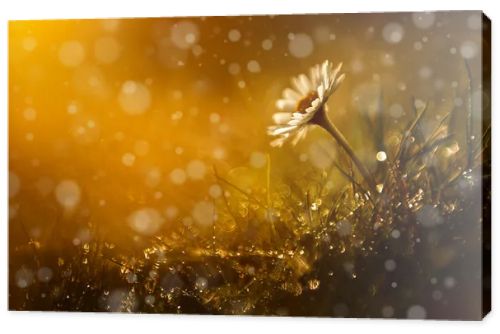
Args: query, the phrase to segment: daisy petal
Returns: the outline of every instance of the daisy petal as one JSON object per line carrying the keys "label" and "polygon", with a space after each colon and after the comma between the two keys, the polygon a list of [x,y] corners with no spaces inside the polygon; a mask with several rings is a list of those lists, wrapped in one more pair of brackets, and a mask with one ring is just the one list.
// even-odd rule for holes
{"label": "daisy petal", "polygon": [[304,87],[305,89],[306,94],[310,92],[310,91],[314,89],[314,87],[312,87],[312,85],[309,79],[305,74],[301,74],[299,77],[300,82],[301,81],[303,89]]}
{"label": "daisy petal", "polygon": [[283,146],[284,142],[286,141],[287,137],[279,137],[270,142],[270,145],[273,147],[279,147]]}
{"label": "daisy petal", "polygon": [[302,74],[297,77],[292,78],[292,84],[297,91],[300,92],[301,95],[307,95],[308,91],[309,93],[309,88],[307,84],[303,81],[302,76],[306,76],[303,74]]}
{"label": "daisy petal", "polygon": [[330,72],[330,77],[332,81],[336,81],[337,79],[337,77],[342,67],[342,63],[341,63],[335,68],[336,69]]}
{"label": "daisy petal", "polygon": [[310,79],[312,87],[316,87],[318,82],[319,76],[317,73],[317,65],[310,69]]}
{"label": "daisy petal", "polygon": [[316,107],[312,106],[310,107],[305,110],[305,114],[307,114],[314,113],[317,109]]}
{"label": "daisy petal", "polygon": [[321,74],[322,76],[322,83],[324,87],[328,87],[329,85],[329,80],[330,78],[328,70],[328,64],[326,61],[323,66]]}
{"label": "daisy petal", "polygon": [[340,75],[334,83],[332,83],[332,87],[330,89],[330,94],[334,92],[340,84],[344,81],[345,77],[345,73],[344,73]]}
{"label": "daisy petal", "polygon": [[311,107],[317,108],[323,101],[324,103],[324,99],[316,98],[318,99],[313,100],[311,103]]}
{"label": "daisy petal", "polygon": [[294,111],[296,104],[297,104],[295,100],[289,99],[280,99],[276,101],[276,108],[283,111],[288,112]]}
{"label": "daisy petal", "polygon": [[292,141],[292,144],[295,145],[306,136],[308,129],[307,127],[303,127],[297,134]]}
{"label": "daisy petal", "polygon": [[325,90],[323,85],[319,85],[317,89],[318,97],[321,99],[323,99]]}
{"label": "daisy petal", "polygon": [[284,126],[274,129],[272,135],[279,135],[287,133],[292,131],[296,129],[298,127],[294,125],[290,125],[292,126]]}
{"label": "daisy petal", "polygon": [[288,88],[287,88],[283,91],[283,95],[284,99],[294,100],[297,101],[301,99],[301,95],[296,91],[292,89]]}
{"label": "daisy petal", "polygon": [[276,124],[280,125],[287,124],[292,118],[292,114],[287,112],[281,112],[273,114],[273,120]]}

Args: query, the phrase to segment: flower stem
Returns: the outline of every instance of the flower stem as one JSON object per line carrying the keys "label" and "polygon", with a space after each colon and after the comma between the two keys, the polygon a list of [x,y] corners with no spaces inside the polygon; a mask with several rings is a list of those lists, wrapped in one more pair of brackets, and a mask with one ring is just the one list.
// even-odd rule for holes
{"label": "flower stem", "polygon": [[323,109],[317,112],[312,122],[320,126],[332,135],[332,136],[342,148],[348,155],[354,164],[369,186],[371,191],[376,192],[376,184],[373,178],[367,169],[356,155],[351,147],[348,142],[338,128],[329,119],[326,113],[326,105]]}

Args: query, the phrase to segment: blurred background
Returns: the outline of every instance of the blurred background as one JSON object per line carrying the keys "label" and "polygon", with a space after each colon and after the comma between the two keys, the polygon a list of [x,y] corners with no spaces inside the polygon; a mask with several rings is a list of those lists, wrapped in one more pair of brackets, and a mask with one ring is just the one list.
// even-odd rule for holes
{"label": "blurred background", "polygon": [[[304,177],[304,171],[319,175],[330,168],[337,155],[335,143],[320,129],[313,129],[297,147],[270,148],[266,129],[271,123],[276,101],[290,84],[290,78],[325,60],[342,63],[347,78],[329,102],[330,117],[345,135],[361,159],[374,171],[378,168],[377,152],[381,149],[372,137],[365,120],[384,114],[384,141],[398,143],[416,104],[431,105],[422,132],[429,133],[451,109],[465,113],[469,104],[473,105],[474,135],[481,136],[482,108],[486,104],[481,85],[482,19],[479,12],[433,12],[428,13],[354,14],[178,18],[12,21],[9,26],[9,227],[11,284],[21,289],[37,280],[53,276],[55,269],[47,265],[41,273],[27,262],[32,248],[61,253],[97,238],[115,246],[121,254],[132,254],[144,247],[144,238],[171,234],[190,225],[198,226],[202,234],[214,222],[214,201],[220,199],[224,191],[213,174],[216,170],[241,186],[270,183]],[[333,191],[342,189],[349,182],[336,171],[329,178],[328,187]],[[464,134],[458,133],[448,154],[459,152]],[[456,278],[448,276],[445,289],[455,288]],[[395,146],[386,148],[389,158],[394,155]],[[469,83],[465,61],[472,72]]]}

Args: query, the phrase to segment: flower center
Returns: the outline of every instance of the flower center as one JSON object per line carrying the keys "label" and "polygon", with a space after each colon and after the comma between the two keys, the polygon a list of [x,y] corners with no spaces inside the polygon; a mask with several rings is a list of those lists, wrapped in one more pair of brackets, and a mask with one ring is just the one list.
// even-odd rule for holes
{"label": "flower center", "polygon": [[317,92],[313,91],[309,93],[303,98],[298,102],[296,110],[299,112],[304,113],[305,113],[306,109],[310,107],[313,101],[318,98]]}

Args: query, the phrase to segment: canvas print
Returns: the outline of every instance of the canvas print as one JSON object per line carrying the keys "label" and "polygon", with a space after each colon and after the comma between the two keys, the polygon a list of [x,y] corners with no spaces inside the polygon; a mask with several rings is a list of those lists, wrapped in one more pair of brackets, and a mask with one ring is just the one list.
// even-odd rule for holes
{"label": "canvas print", "polygon": [[480,320],[490,309],[490,21],[479,11],[282,15],[218,17],[119,18],[10,21],[9,26],[9,264],[9,308],[13,311],[67,311],[334,317]]}

